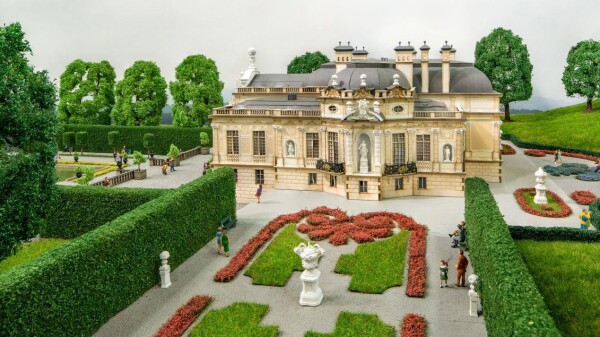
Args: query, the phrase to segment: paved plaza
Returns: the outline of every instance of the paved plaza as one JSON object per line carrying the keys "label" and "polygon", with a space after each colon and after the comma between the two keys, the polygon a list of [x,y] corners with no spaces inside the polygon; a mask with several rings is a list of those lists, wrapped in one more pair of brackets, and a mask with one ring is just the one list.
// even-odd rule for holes
{"label": "paved plaza", "polygon": [[[319,267],[324,299],[319,307],[302,307],[297,303],[302,286],[298,272],[293,273],[285,287],[253,286],[250,278],[241,273],[230,283],[218,283],[213,281],[214,274],[229,261],[227,257],[216,255],[216,242],[212,241],[176,269],[171,275],[173,285],[169,289],[152,288],[133,304],[115,316],[98,331],[94,336],[152,336],[176,310],[194,295],[210,295],[216,299],[207,310],[221,308],[238,301],[245,301],[268,304],[271,309],[260,324],[280,326],[280,336],[303,336],[304,332],[312,329],[321,332],[331,332],[340,311],[367,312],[376,314],[386,323],[397,327],[403,316],[409,312],[423,314],[429,323],[428,336],[487,336],[483,317],[468,317],[469,303],[468,288],[439,288],[439,260],[450,258],[449,284],[454,284],[457,249],[450,248],[448,235],[464,217],[464,199],[460,197],[407,197],[377,201],[362,201],[348,200],[339,196],[318,192],[279,190],[265,190],[260,203],[238,204],[238,226],[230,231],[230,246],[233,254],[269,221],[280,214],[290,213],[323,205],[344,210],[350,214],[386,210],[404,214],[429,227],[427,246],[428,281],[425,298],[410,298],[405,295],[406,275],[402,286],[389,289],[381,295],[354,293],[347,290],[351,277],[333,273],[339,255],[353,252],[358,245],[351,241],[348,245],[335,247],[324,241],[320,243],[326,251]],[[567,197],[573,190],[589,190],[600,196],[600,182],[581,182],[572,177],[549,177],[547,187],[565,200],[573,210],[573,216],[559,219],[537,217],[521,211],[512,194],[516,188],[533,186],[535,182],[534,172],[540,166],[552,163],[552,157],[536,158],[524,156],[519,148],[516,155],[503,157],[503,183],[490,184],[491,189],[509,225],[557,226],[578,227],[577,215],[582,208]],[[201,176],[203,164],[210,156],[196,156],[182,162],[175,172],[163,177],[159,167],[148,167],[148,179],[128,182],[118,186],[127,187],[173,188]],[[565,162],[588,162],[563,156]],[[473,272],[470,264],[466,275]]]}

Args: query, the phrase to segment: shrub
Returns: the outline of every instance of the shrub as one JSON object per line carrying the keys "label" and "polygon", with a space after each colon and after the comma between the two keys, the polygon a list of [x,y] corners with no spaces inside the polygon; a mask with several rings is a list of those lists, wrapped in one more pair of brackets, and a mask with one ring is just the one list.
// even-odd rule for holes
{"label": "shrub", "polygon": [[176,158],[178,155],[179,157],[180,152],[179,148],[176,145],[172,144],[171,143],[168,154],[166,155],[170,158]]}
{"label": "shrub", "polygon": [[502,144],[501,154],[504,155],[512,155],[516,154],[516,150],[511,146],[507,144]]}
{"label": "shrub", "polygon": [[[63,132],[62,135],[62,143],[63,147],[65,145],[69,147],[70,148],[75,146],[75,132],[69,131],[71,132]],[[59,148],[62,148],[62,146],[59,146]]]}
{"label": "shrub", "polygon": [[186,304],[179,308],[176,312],[160,329],[153,337],[180,337],[196,319],[203,310],[213,299],[211,296],[202,296],[196,295],[189,300]]}
{"label": "shrub", "polygon": [[[180,147],[186,149],[190,149],[199,145],[199,139],[198,135],[201,131],[206,132],[210,140],[209,146],[212,146],[212,127],[186,128],[180,128],[168,126],[132,126],[100,125],[62,124],[57,139],[60,149],[64,146],[62,135],[65,132],[88,131],[88,141],[86,146],[88,152],[114,153],[115,148],[119,148],[126,143],[128,149],[139,150],[144,149],[143,143],[144,135],[150,133],[155,134],[155,146],[152,150],[156,153],[164,153],[168,152],[170,144],[175,143]],[[119,136],[114,146],[107,142],[109,132],[117,131]]]}
{"label": "shrub", "polygon": [[138,171],[141,170],[140,165],[147,162],[147,160],[145,156],[140,152],[138,151],[134,151],[133,155],[134,157],[133,165],[138,165]]}
{"label": "shrub", "polygon": [[208,135],[206,132],[202,131],[201,133],[200,131],[200,144],[202,147],[206,147],[210,144],[210,140]]}
{"label": "shrub", "polygon": [[577,204],[582,205],[589,205],[597,199],[595,195],[595,194],[590,191],[575,191],[570,194],[571,198],[577,202]]}
{"label": "shrub", "polygon": [[121,142],[120,137],[120,132],[118,131],[109,131],[107,135],[108,139],[108,145],[109,145],[113,147],[113,153],[116,153],[117,151],[117,147],[120,147]]}
{"label": "shrub", "polygon": [[150,133],[146,133],[143,137],[143,147],[147,149],[148,155],[151,153],[153,153],[153,149],[154,149],[156,145],[155,138],[156,138],[154,134]]}
{"label": "shrub", "polygon": [[93,166],[84,166],[83,169],[83,175],[82,177],[77,179],[77,183],[81,185],[88,185],[88,183],[94,179],[95,175],[95,167]]}
{"label": "shrub", "polygon": [[560,210],[554,211],[552,209],[548,210],[542,206],[541,207],[543,211],[536,210],[536,209],[530,206],[524,195],[528,193],[532,195],[536,194],[535,188],[520,188],[515,191],[514,195],[520,207],[526,212],[534,215],[546,217],[551,217],[555,218],[560,217],[565,217],[569,216],[572,212],[571,208],[556,194],[554,192],[548,191],[546,192],[546,196],[555,200],[560,208]]}
{"label": "shrub", "polygon": [[465,220],[467,224],[470,257],[475,271],[480,278],[478,286],[480,292],[488,336],[492,337],[517,336],[561,336],[545,305],[544,301],[537,288],[514,243],[507,226],[487,183],[482,178],[467,178],[465,184]]}
{"label": "shrub", "polygon": [[[501,139],[510,141],[514,144],[520,148],[536,149],[541,150],[546,150],[550,152],[550,153],[560,148],[562,152],[562,156],[569,156],[565,153],[579,154],[588,157],[600,157],[600,153],[598,152],[572,148],[555,146],[556,145],[549,145],[532,142],[528,142],[522,141],[515,135],[508,133],[501,133]],[[588,158],[578,157],[584,159]],[[593,160],[592,158],[588,160]]]}
{"label": "shrub", "polygon": [[425,337],[427,329],[427,322],[424,316],[416,314],[410,313],[404,316],[401,326],[401,337]]}
{"label": "shrub", "polygon": [[558,227],[542,227],[520,226],[509,226],[510,234],[514,240],[526,240],[549,241],[571,241],[594,242],[600,242],[600,231],[596,231],[582,230],[578,228]]}
{"label": "shrub", "polygon": [[88,187],[58,186],[58,196],[51,206],[42,235],[42,237],[72,239],[86,233],[132,210],[141,205],[162,195],[169,190],[163,189],[119,188],[113,188],[109,189],[90,186]]}
{"label": "shrub", "polygon": [[10,270],[0,276],[0,330],[3,336],[81,336],[92,335],[102,324],[135,301],[149,289],[158,283],[159,253],[165,250],[170,252],[169,264],[173,270],[213,238],[220,219],[228,215],[236,216],[234,172],[230,169],[224,168],[182,186],[171,193],[167,193],[68,243],[56,248],[39,258]]}
{"label": "shrub", "polygon": [[590,204],[589,209],[591,211],[592,215],[590,221],[590,222],[596,229],[600,231],[600,199],[599,199]]}
{"label": "shrub", "polygon": [[88,133],[84,131],[78,131],[80,132],[76,132],[75,137],[76,140],[75,141],[76,145],[80,147],[80,151],[83,156],[83,148],[86,143]]}
{"label": "shrub", "polygon": [[543,157],[547,154],[543,151],[534,149],[527,149],[529,150],[525,150],[524,153],[525,155],[535,157]]}

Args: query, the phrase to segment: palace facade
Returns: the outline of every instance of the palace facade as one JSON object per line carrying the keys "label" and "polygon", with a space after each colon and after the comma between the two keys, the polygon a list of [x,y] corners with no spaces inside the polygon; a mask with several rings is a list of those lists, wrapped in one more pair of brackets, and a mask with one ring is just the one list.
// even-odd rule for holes
{"label": "palace facade", "polygon": [[489,79],[472,64],[455,60],[455,50],[447,43],[440,49],[441,59],[429,59],[430,46],[420,46],[420,59],[413,46],[400,44],[394,48],[395,58],[368,59],[368,51],[339,43],[334,49],[334,62],[324,64],[310,74],[261,74],[255,64],[256,50],[249,49],[250,65],[238,77],[236,90],[229,105],[212,110],[214,167],[230,166],[236,172],[238,200],[252,199],[259,184],[265,188],[321,191],[344,196],[349,199],[376,200],[387,198],[417,195],[463,196],[465,177],[478,176],[492,182],[501,182],[501,163],[499,93],[493,91]]}

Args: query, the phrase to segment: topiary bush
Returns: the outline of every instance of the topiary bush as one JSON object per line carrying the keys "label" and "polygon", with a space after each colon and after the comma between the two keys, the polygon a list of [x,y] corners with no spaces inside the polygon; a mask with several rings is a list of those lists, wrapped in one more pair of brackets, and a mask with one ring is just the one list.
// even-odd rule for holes
{"label": "topiary bush", "polygon": [[589,205],[589,209],[592,214],[591,219],[590,217],[590,222],[596,229],[596,230],[600,231],[600,198]]}
{"label": "topiary bush", "polygon": [[[65,144],[62,137],[65,132],[73,132],[84,131],[88,132],[88,141],[85,148],[90,152],[113,153],[117,149],[126,144],[128,149],[139,150],[144,149],[144,134],[151,133],[155,135],[155,146],[153,149],[154,153],[167,153],[170,144],[175,143],[180,147],[186,149],[190,149],[198,146],[200,142],[198,134],[205,131],[209,137],[210,144],[207,147],[212,147],[212,127],[207,127],[185,128],[166,126],[130,126],[102,125],[62,124],[57,139],[60,149]],[[113,145],[107,140],[111,131],[118,132],[117,142]]]}
{"label": "topiary bush", "polygon": [[67,147],[71,148],[75,146],[75,132],[69,131],[71,132],[63,132],[62,135],[62,144],[58,147],[61,148],[66,145]]}
{"label": "topiary bush", "polygon": [[116,153],[117,151],[117,147],[120,147],[121,142],[120,137],[120,132],[118,131],[110,131],[107,133],[108,141],[108,145],[112,146],[113,148],[113,153]]}
{"label": "topiary bush", "polygon": [[158,270],[160,263],[159,254],[165,250],[170,252],[169,266],[174,270],[213,238],[220,219],[228,215],[235,217],[236,212],[234,172],[228,168],[222,168],[148,202],[100,227],[29,262],[14,268],[0,275],[0,332],[3,337],[22,336],[90,336],[112,317],[135,301],[159,282]]}
{"label": "topiary bush", "polygon": [[515,135],[508,133],[501,133],[501,140],[508,140],[520,148],[536,149],[543,150],[547,150],[554,151],[560,148],[564,156],[564,152],[568,152],[577,153],[590,156],[600,157],[600,152],[591,151],[579,149],[570,148],[566,147],[561,147],[553,145],[549,145],[532,142],[528,142],[522,141]]}
{"label": "topiary bush", "polygon": [[467,178],[465,182],[465,220],[467,224],[469,243],[469,253],[475,272],[481,278],[478,287],[480,291],[487,332],[489,337],[522,336],[538,336],[557,337],[561,336],[533,280],[516,247],[506,224],[487,183],[482,178]]}
{"label": "topiary bush", "polygon": [[88,133],[84,131],[80,131],[75,133],[75,142],[77,146],[79,146],[81,154],[82,156],[83,154],[83,148],[87,141],[87,139]]}

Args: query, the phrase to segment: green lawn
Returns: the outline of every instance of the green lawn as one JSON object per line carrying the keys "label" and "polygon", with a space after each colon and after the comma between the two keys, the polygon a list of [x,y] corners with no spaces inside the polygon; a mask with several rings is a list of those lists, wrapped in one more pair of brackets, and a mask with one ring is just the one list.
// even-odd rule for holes
{"label": "green lawn", "polygon": [[515,242],[518,248],[559,329],[565,337],[585,337],[600,336],[600,264],[597,259],[600,254],[600,243],[587,243],[564,241],[540,241],[522,240]]}
{"label": "green lawn", "polygon": [[[553,211],[559,211],[563,210],[559,203],[555,200],[553,196],[549,194],[546,194],[547,202],[547,204],[537,204],[534,202],[535,194],[536,193],[532,194],[528,192],[524,192],[523,195],[529,206],[534,209],[542,212]],[[541,207],[543,206],[549,206],[553,209],[551,210],[545,210]]]}
{"label": "green lawn", "polygon": [[16,266],[20,265],[36,258],[40,256],[55,247],[65,243],[69,241],[64,239],[40,239],[42,240],[33,243],[29,243],[25,244],[18,250],[16,254],[8,257],[0,262],[0,274]]}
{"label": "green lawn", "polygon": [[396,336],[394,327],[386,324],[379,319],[377,315],[361,313],[352,313],[342,311],[338,317],[333,333],[320,333],[312,331],[305,333],[304,337],[392,337]]}
{"label": "green lawn", "polygon": [[392,287],[401,285],[403,280],[405,255],[406,255],[409,232],[403,229],[400,233],[384,240],[360,244],[354,254],[346,254],[341,256],[335,268],[335,272],[339,273],[352,275],[352,279],[349,286],[349,290],[358,292],[369,293],[382,293],[387,289]]}
{"label": "green lawn", "polygon": [[586,103],[546,111],[541,113],[527,114],[520,115],[516,114],[510,115],[514,122],[506,122],[502,124],[502,131],[506,133],[514,134],[523,141],[534,142],[538,143],[600,152],[600,113],[600,100],[594,100],[593,105],[594,111],[590,113],[583,113]]}
{"label": "green lawn", "polygon": [[200,322],[192,330],[189,337],[235,337],[239,336],[266,337],[274,337],[278,335],[279,331],[279,326],[258,326],[260,322],[269,309],[269,305],[258,304],[252,303],[238,302],[224,308],[207,312]]}
{"label": "green lawn", "polygon": [[275,286],[284,286],[294,271],[303,271],[300,257],[293,252],[293,248],[297,247],[304,240],[295,233],[295,224],[289,224],[274,238],[267,248],[252,264],[244,274],[253,278],[252,284]]}

